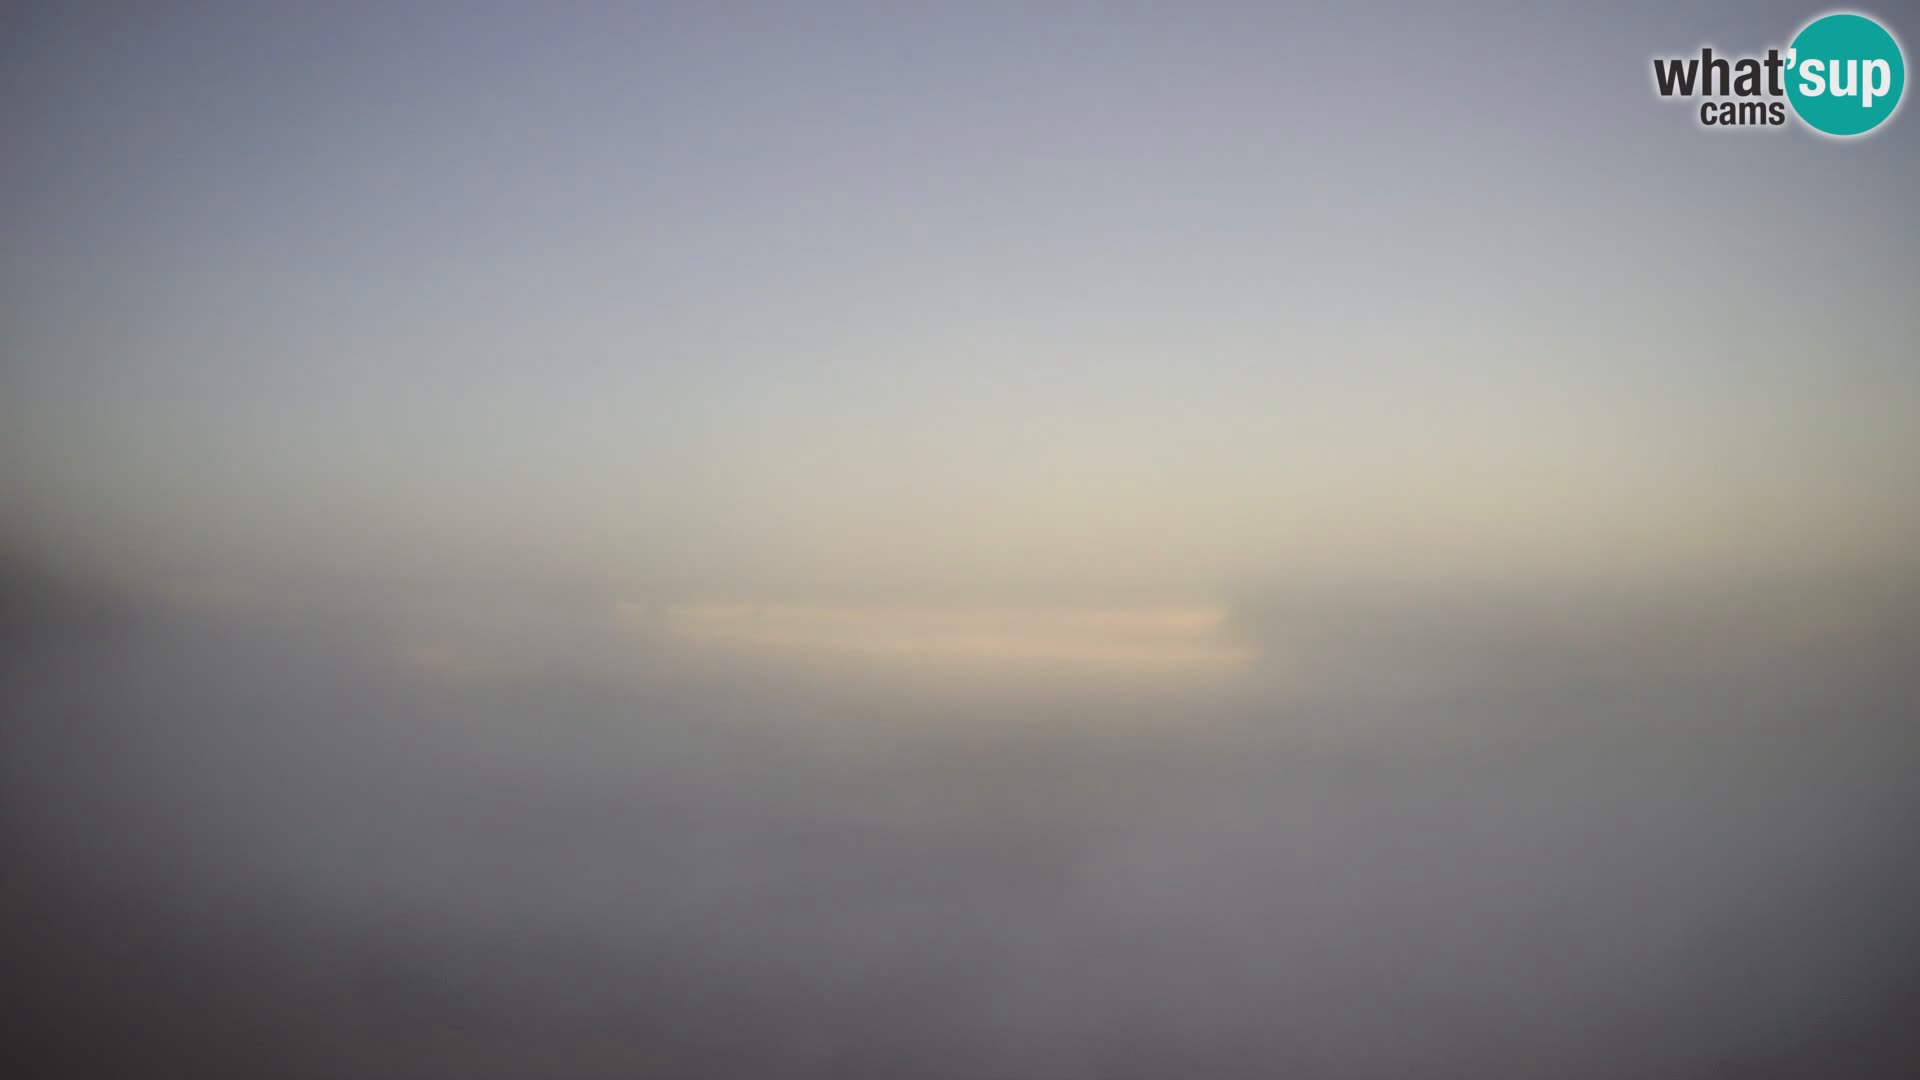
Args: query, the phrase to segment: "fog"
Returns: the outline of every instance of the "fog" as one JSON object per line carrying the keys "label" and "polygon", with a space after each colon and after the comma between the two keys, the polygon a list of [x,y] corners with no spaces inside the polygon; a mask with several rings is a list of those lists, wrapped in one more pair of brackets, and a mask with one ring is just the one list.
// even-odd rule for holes
{"label": "fog", "polygon": [[457,2],[108,4],[69,0],[0,16],[0,856],[0,1075],[27,1077],[1328,1077],[1870,1077],[1920,1074],[1920,783],[1920,207],[1913,107],[1861,139],[1706,128],[1649,85],[1649,58],[1783,47],[1810,12],[1786,3],[1522,5]]}
{"label": "fog", "polygon": [[[4,818],[14,867],[6,921],[16,1028],[49,1075],[100,1073],[482,1076],[977,1075],[1675,1076],[1896,1075],[1916,1050],[1901,1007],[1914,988],[1915,659],[1920,627],[1913,596],[1824,585],[1813,592],[1529,598],[1269,593],[1208,611],[703,611],[733,633],[675,634],[673,620],[570,594],[336,593],[328,605],[183,607],[14,571],[9,580]],[[919,649],[874,651],[744,626],[812,621],[916,630]],[[1195,636],[1219,640],[1221,663],[1187,663]]]}

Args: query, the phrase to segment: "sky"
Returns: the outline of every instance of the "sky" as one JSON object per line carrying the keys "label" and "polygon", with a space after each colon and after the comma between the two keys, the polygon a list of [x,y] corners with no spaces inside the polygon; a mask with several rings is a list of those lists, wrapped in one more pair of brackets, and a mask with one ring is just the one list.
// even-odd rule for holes
{"label": "sky", "polygon": [[[0,843],[1,1074],[29,1076],[806,1077],[1854,1077],[1908,1076],[1917,1044],[1920,776],[1920,115],[1910,106],[1867,139],[1711,129],[1653,89],[1652,58],[1779,47],[1818,10],[1785,3],[767,3],[111,3],[0,4]],[[1920,44],[1920,12],[1887,3],[1886,22]]]}
{"label": "sky", "polygon": [[520,577],[734,598],[1062,593],[1201,596],[1268,580],[1556,578],[1908,573],[1920,533],[1919,447],[1912,124],[1842,145],[1800,129],[1711,133],[1650,89],[1651,56],[1778,46],[1812,13],[1789,5],[1426,5],[1297,11],[1270,5],[556,5],[184,5],[165,11],[68,4],[9,15],[3,122],[13,162],[4,194],[4,492],[15,545],[128,578]]}

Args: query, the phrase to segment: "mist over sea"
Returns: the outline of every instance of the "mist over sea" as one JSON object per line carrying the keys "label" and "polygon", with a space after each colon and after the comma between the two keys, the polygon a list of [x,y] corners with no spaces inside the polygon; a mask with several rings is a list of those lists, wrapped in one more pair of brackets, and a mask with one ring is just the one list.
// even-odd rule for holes
{"label": "mist over sea", "polygon": [[[1796,0],[1491,3],[527,2],[520,0],[60,2],[0,9],[0,1078],[1061,1080],[1774,1080],[1920,1077],[1920,200],[1920,111],[1879,96],[1870,135],[1823,138],[1785,101],[1777,125],[1702,125],[1716,100],[1659,93],[1658,58],[1756,58],[1786,47],[1815,11]],[[1920,25],[1891,2],[1877,17],[1912,50]]]}
{"label": "mist over sea", "polygon": [[[1242,646],[1243,664],[1113,671],[1059,647],[1024,665],[991,655],[820,653],[658,633],[579,595],[488,597],[386,589],[296,611],[238,604],[188,610],[16,575],[9,579],[5,693],[6,952],[15,1044],[58,1074],[547,1076],[920,1075],[1686,1076],[1893,1075],[1915,1051],[1903,1004],[1914,989],[1915,656],[1920,630],[1911,596],[1870,594],[1513,598],[1498,606],[1433,595],[1249,597],[1207,632]],[[1070,618],[966,613],[1044,640]]]}

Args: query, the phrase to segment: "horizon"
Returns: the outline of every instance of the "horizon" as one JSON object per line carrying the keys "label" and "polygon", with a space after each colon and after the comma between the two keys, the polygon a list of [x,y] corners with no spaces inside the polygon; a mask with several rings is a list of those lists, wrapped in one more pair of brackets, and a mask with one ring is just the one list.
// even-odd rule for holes
{"label": "horizon", "polygon": [[0,834],[14,869],[0,895],[0,1071],[30,1077],[901,1077],[1750,1078],[1907,1076],[1916,1060],[1920,800],[1920,124],[1910,108],[1820,124],[1802,89],[1728,109],[1661,90],[1661,58],[1783,49],[1819,10],[1782,2],[1507,5],[520,3],[511,0],[113,5],[79,1],[10,9],[0,34],[0,227]]}

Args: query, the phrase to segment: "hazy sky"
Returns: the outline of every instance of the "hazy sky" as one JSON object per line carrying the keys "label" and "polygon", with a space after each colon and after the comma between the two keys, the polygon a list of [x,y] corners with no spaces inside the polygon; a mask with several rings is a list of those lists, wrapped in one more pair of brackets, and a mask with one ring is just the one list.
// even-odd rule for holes
{"label": "hazy sky", "polygon": [[[493,1077],[1744,1077],[1904,1075],[1917,1047],[1920,787],[1920,109],[1855,143],[1789,130],[1704,131],[1692,105],[1655,96],[1651,58],[1782,45],[1821,8],[1799,4],[820,2],[66,2],[0,5],[0,811],[1,1075]],[[1920,60],[1920,6],[1883,12]],[[18,1043],[51,1062],[4,1067]]]}
{"label": "hazy sky", "polygon": [[1817,10],[1800,4],[1375,6],[998,4],[239,4],[57,5],[7,14],[0,109],[9,166],[0,193],[0,490],[10,542],[132,574],[475,574],[655,585],[685,593],[779,595],[874,586],[921,592],[1046,588],[1204,593],[1232,583],[1297,577],[1907,571],[1920,544],[1917,118],[1844,145],[1795,129],[1714,133],[1650,88],[1651,56],[1781,45]]}

